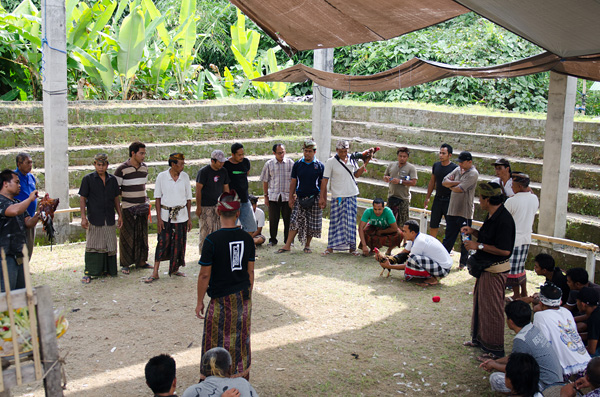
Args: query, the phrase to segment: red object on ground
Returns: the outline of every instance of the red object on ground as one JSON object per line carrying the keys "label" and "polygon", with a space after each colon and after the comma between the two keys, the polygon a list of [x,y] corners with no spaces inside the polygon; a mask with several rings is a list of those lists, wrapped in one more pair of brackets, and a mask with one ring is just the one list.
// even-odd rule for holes
{"label": "red object on ground", "polygon": [[440,302],[440,297],[438,296],[433,296],[432,299],[433,303],[434,301],[435,303]]}

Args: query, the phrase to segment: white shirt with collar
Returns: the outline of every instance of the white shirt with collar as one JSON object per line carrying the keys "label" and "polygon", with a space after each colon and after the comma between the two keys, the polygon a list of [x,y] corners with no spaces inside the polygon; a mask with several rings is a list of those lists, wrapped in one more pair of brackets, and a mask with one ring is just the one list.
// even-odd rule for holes
{"label": "white shirt with collar", "polygon": [[[176,216],[171,222],[174,223],[188,222],[187,201],[192,199],[191,185],[188,174],[182,171],[176,181],[172,178],[169,169],[158,174],[155,183],[155,187],[154,198],[161,198],[161,206],[172,207],[183,206]],[[165,222],[169,222],[169,211],[161,208],[161,219]]]}

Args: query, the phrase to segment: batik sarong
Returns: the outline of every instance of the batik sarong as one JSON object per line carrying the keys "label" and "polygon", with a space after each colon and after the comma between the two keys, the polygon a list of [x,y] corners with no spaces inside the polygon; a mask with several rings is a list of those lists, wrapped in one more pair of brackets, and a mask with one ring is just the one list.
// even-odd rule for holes
{"label": "batik sarong", "polygon": [[317,200],[310,209],[303,209],[299,204],[299,200],[295,199],[294,206],[290,220],[290,230],[297,230],[298,232],[297,236],[299,241],[305,244],[307,240],[307,237],[319,238],[321,237],[322,223],[322,210],[319,206]]}
{"label": "batik sarong", "polygon": [[388,197],[388,206],[392,211],[396,220],[398,227],[401,228],[405,222],[409,220],[409,216],[410,202],[407,200],[395,198],[392,202],[397,205],[390,205],[390,200]]}
{"label": "batik sarong", "polygon": [[504,333],[505,325],[504,308],[505,304],[504,297],[506,278],[506,273],[491,273],[483,270],[482,275],[477,279],[473,294],[473,308],[471,329],[472,341],[480,345],[483,350],[500,357],[504,357]]}
{"label": "batik sarong", "polygon": [[164,222],[164,229],[159,233],[155,256],[155,261],[170,261],[169,271],[169,275],[178,272],[179,268],[185,266],[185,256],[187,236],[187,222],[174,223]]}
{"label": "batik sarong", "polygon": [[[252,306],[249,291],[246,289],[223,297],[211,299],[205,314],[202,348],[202,354],[215,347],[222,347],[230,353],[232,360],[232,377],[243,377],[248,378],[251,365],[251,347],[250,343],[251,321],[251,310]],[[205,379],[203,374],[200,379]]]}
{"label": "batik sarong", "polygon": [[202,249],[204,241],[208,235],[220,229],[220,218],[217,212],[217,206],[202,206],[201,209],[202,209],[201,213],[199,217],[199,251],[201,255]]}
{"label": "batik sarong", "polygon": [[510,258],[511,269],[507,277],[507,281],[506,285],[512,287],[517,286],[523,284],[526,280],[525,263],[528,255],[529,247],[529,243],[524,245],[514,247],[513,252]]}
{"label": "batik sarong", "polygon": [[399,247],[403,239],[403,235],[401,231],[391,233],[382,235],[376,235],[375,233],[380,229],[367,224],[367,225],[363,230],[365,236],[366,244],[372,251],[375,247],[376,248],[380,249],[385,246],[388,247]]}
{"label": "batik sarong", "polygon": [[148,219],[146,215],[133,215],[129,209],[123,209],[122,214],[123,220],[123,224],[120,230],[119,237],[119,244],[120,266],[124,267],[135,266],[142,266],[147,264],[149,247],[148,242]]}
{"label": "batik sarong", "polygon": [[116,256],[117,248],[116,225],[108,226],[109,225],[100,226],[96,226],[89,224],[86,234],[85,267],[84,275],[92,277],[98,277],[107,274],[113,276],[117,276],[117,265]]}
{"label": "batik sarong", "polygon": [[356,236],[357,204],[357,200],[356,196],[341,198],[335,198],[331,200],[331,204],[330,219],[327,248],[335,250],[347,250],[356,248]]}

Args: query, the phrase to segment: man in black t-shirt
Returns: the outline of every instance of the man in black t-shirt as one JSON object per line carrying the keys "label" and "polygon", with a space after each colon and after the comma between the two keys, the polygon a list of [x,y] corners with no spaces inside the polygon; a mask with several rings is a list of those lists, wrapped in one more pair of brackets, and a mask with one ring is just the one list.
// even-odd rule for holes
{"label": "man in black t-shirt", "polygon": [[578,330],[581,335],[584,342],[587,342],[587,352],[593,357],[600,355],[600,351],[598,348],[598,341],[600,338],[600,309],[598,306],[600,302],[600,296],[594,288],[590,287],[584,287],[579,292],[577,298],[577,307],[580,312],[588,316],[585,328],[580,330],[578,326]]}
{"label": "man in black t-shirt", "polygon": [[[534,258],[534,270],[537,275],[546,277],[546,282],[551,282],[561,289],[562,292],[561,305],[565,306],[570,293],[570,289],[567,283],[567,278],[566,276],[559,267],[555,266],[555,262],[551,254],[541,253]],[[539,304],[539,294],[536,293],[529,297],[524,297],[519,299],[527,303],[532,303],[534,306],[534,311],[539,311],[540,308],[536,306]]]}
{"label": "man in black t-shirt", "polygon": [[248,187],[248,176],[251,166],[249,160],[245,158],[243,145],[239,143],[234,143],[231,147],[231,157],[225,162],[224,167],[228,172],[230,180],[230,189],[235,190],[238,194],[241,205],[239,218],[242,225],[243,230],[249,233],[256,231],[256,222],[252,208],[248,198],[249,194]]}
{"label": "man in black t-shirt", "polygon": [[429,234],[436,237],[438,232],[440,223],[442,216],[446,217],[450,200],[451,190],[442,185],[444,177],[459,166],[451,161],[453,150],[449,144],[443,143],[440,148],[439,155],[440,161],[435,163],[432,168],[432,174],[428,186],[427,193],[424,204],[424,208],[427,209],[432,193],[435,187],[436,192],[431,212],[430,229]]}
{"label": "man in black t-shirt", "polygon": [[[201,270],[198,278],[196,314],[198,318],[205,318],[204,325],[202,354],[215,347],[222,347],[229,351],[233,362],[232,374],[248,378],[251,363],[250,336],[251,295],[254,279],[255,246],[252,237],[247,233],[236,227],[236,222],[240,214],[240,200],[234,189],[220,196],[217,209],[222,228],[208,236],[204,243],[200,260]],[[210,298],[209,306],[204,316],[204,297],[207,292]],[[228,321],[223,321],[226,315]]]}

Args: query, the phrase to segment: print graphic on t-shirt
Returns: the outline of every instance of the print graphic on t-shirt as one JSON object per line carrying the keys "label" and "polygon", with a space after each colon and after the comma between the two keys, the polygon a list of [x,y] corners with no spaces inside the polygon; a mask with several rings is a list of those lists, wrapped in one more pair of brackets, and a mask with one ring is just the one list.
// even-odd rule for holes
{"label": "print graphic on t-shirt", "polygon": [[233,271],[242,270],[242,261],[244,249],[244,241],[234,241],[229,243],[230,254],[231,262],[231,270]]}
{"label": "print graphic on t-shirt", "polygon": [[214,181],[216,184],[219,180],[219,176],[217,175],[215,176],[214,177]]}

